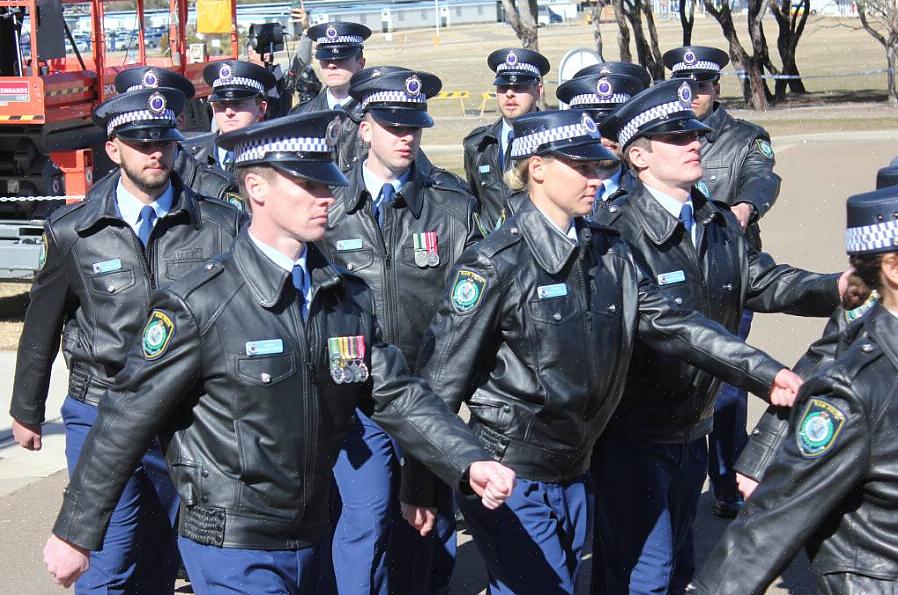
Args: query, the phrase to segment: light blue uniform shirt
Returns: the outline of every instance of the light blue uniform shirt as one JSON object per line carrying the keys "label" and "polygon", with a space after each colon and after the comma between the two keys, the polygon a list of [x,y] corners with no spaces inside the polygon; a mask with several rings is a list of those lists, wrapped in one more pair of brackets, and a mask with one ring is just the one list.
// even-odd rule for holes
{"label": "light blue uniform shirt", "polygon": [[292,274],[292,272],[295,266],[300,266],[303,271],[306,283],[305,292],[305,303],[309,304],[311,300],[312,288],[311,278],[309,272],[307,264],[307,258],[308,250],[305,244],[301,253],[298,258],[294,261],[281,252],[257,239],[251,232],[248,235],[257,248],[267,257],[280,268]]}
{"label": "light blue uniform shirt", "polygon": [[[138,234],[138,230],[140,225],[140,212],[146,205],[126,189],[123,185],[120,179],[116,189],[116,201],[119,213],[122,219],[131,227],[135,234]],[[174,198],[172,185],[169,183],[165,191],[154,201],[149,204],[156,213],[156,219],[153,223],[154,228],[157,221],[163,217],[171,210]]]}
{"label": "light blue uniform shirt", "polygon": [[[682,202],[647,185],[644,186],[650,193],[661,205],[664,209],[672,215],[675,219],[679,220],[682,207],[687,204],[693,207],[693,216],[694,214],[694,207],[691,198],[684,202]],[[691,239],[694,246],[696,242],[697,223],[692,227],[691,234]]]}

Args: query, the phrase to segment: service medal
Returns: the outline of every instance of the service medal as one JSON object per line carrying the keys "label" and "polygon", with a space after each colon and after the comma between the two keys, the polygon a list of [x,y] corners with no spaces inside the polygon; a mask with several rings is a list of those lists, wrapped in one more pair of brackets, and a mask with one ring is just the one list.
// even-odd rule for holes
{"label": "service medal", "polygon": [[413,237],[415,256],[415,264],[422,269],[426,266],[434,267],[439,264],[439,260],[438,241],[436,232],[415,233]]}
{"label": "service medal", "polygon": [[354,336],[332,337],[328,339],[328,354],[331,376],[336,384],[356,382],[363,382],[368,379],[369,373],[365,361],[365,341],[364,336]]}

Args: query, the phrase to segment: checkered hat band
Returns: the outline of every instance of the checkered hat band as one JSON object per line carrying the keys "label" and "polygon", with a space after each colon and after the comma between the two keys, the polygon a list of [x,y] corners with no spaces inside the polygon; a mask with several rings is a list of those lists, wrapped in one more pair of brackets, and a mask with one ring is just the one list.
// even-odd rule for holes
{"label": "checkered hat band", "polygon": [[503,72],[507,70],[514,71],[524,71],[529,72],[538,77],[542,76],[541,75],[539,68],[528,63],[518,62],[513,65],[510,65],[506,63],[502,63],[497,66],[496,72],[499,73]]}
{"label": "checkered hat band", "polygon": [[316,39],[316,43],[321,44],[363,44],[364,38],[360,36],[345,35],[343,36],[338,36],[334,38],[323,37],[319,37]]}
{"label": "checkered hat band", "polygon": [[848,228],[845,235],[846,251],[850,254],[863,253],[887,248],[898,249],[898,221],[890,220],[862,227]]}
{"label": "checkered hat band", "polygon": [[142,84],[137,84],[139,85],[134,85],[127,88],[125,92],[129,92],[137,90],[143,90],[148,88],[150,87],[145,86]]}
{"label": "checkered hat band", "polygon": [[684,62],[680,62],[673,65],[672,70],[675,73],[682,70],[709,70],[717,72],[721,71],[719,64],[711,61],[698,61],[688,65]]}
{"label": "checkered hat band", "polygon": [[510,158],[520,158],[528,156],[532,154],[541,146],[556,141],[572,139],[580,137],[589,137],[598,140],[600,136],[597,131],[590,131],[584,124],[579,123],[559,127],[548,130],[539,131],[535,133],[514,138],[512,142],[512,146],[510,154]]}
{"label": "checkered hat band", "polygon": [[333,147],[328,145],[325,138],[309,137],[279,137],[254,140],[244,143],[237,144],[235,148],[235,164],[251,161],[264,160],[267,154],[279,152],[298,153],[324,153],[333,151]]}
{"label": "checkered hat band", "polygon": [[253,79],[244,77],[232,77],[225,80],[217,79],[213,82],[213,88],[227,85],[228,86],[232,86],[237,85],[250,87],[257,91],[261,94],[265,94],[265,88],[263,84]]}
{"label": "checkered hat band", "polygon": [[156,114],[148,110],[139,110],[122,113],[111,118],[107,124],[107,135],[111,135],[115,129],[129,123],[140,121],[156,121],[168,123],[172,125],[177,125],[177,120],[176,115],[172,109],[165,109],[162,113]]}
{"label": "checkered hat band", "polygon": [[362,102],[362,109],[373,103],[420,103],[425,104],[427,100],[426,96],[422,92],[414,96],[410,95],[404,91],[392,90],[387,91],[375,91],[365,96]]}
{"label": "checkered hat band", "polygon": [[624,103],[632,97],[628,94],[622,93],[616,93],[609,96],[601,96],[594,94],[586,94],[574,96],[569,103],[570,106],[575,106],[593,104],[615,104]]}
{"label": "checkered hat band", "polygon": [[687,110],[680,101],[674,101],[655,106],[646,111],[639,114],[622,127],[618,135],[618,141],[621,146],[626,145],[629,141],[637,132],[640,127],[653,120],[668,116],[675,113]]}

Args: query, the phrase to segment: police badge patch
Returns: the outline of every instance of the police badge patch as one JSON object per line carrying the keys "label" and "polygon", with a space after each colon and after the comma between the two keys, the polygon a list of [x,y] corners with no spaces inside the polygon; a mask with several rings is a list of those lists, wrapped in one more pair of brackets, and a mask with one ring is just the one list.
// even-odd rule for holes
{"label": "police badge patch", "polygon": [[41,245],[39,254],[38,259],[38,268],[43,269],[47,261],[48,249],[48,244],[47,235],[45,231],[41,238]]}
{"label": "police badge patch", "polygon": [[460,270],[457,275],[452,287],[450,294],[451,303],[455,311],[460,314],[464,314],[473,311],[481,303],[486,283],[486,279],[480,275],[470,271]]}
{"label": "police badge patch", "polygon": [[796,435],[797,446],[802,456],[806,458],[815,458],[821,456],[830,449],[838,437],[845,422],[846,416],[840,409],[828,402],[821,399],[814,398],[809,401],[797,426]]}
{"label": "police badge patch", "polygon": [[763,155],[769,159],[774,159],[774,152],[771,145],[768,141],[761,139],[756,139],[756,144],[759,150]]}
{"label": "police badge patch", "polygon": [[166,351],[173,335],[174,327],[174,323],[168,314],[160,310],[154,310],[151,314],[142,336],[142,345],[145,358],[149,360],[154,360],[162,356]]}

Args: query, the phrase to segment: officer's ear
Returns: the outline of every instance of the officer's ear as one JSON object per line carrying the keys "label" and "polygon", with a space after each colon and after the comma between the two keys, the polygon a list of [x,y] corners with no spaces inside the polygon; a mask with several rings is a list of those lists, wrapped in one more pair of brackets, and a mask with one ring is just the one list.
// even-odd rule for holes
{"label": "officer's ear", "polygon": [[116,136],[107,140],[105,144],[105,149],[110,160],[117,165],[121,167],[122,160],[120,151],[120,147]]}
{"label": "officer's ear", "polygon": [[258,103],[258,116],[257,121],[263,120],[267,110],[268,104],[267,100],[261,99]]}
{"label": "officer's ear", "polygon": [[258,205],[264,206],[271,189],[271,180],[268,170],[258,167],[251,167],[243,169],[242,175],[242,194],[253,209]]}
{"label": "officer's ear", "polygon": [[881,261],[881,271],[882,289],[888,289],[893,295],[893,297],[898,297],[898,253],[894,252],[883,254]]}
{"label": "officer's ear", "polygon": [[529,181],[537,183],[542,183],[545,181],[547,173],[547,158],[536,155],[529,158],[528,167]]}
{"label": "officer's ear", "polygon": [[365,114],[361,121],[359,125],[359,133],[361,138],[365,143],[370,144],[372,139],[372,128],[373,124],[371,114]]}

